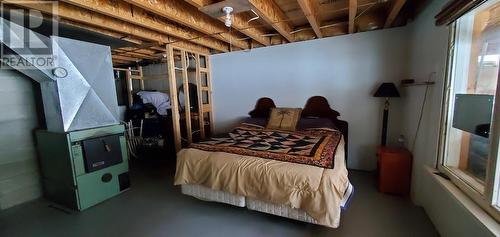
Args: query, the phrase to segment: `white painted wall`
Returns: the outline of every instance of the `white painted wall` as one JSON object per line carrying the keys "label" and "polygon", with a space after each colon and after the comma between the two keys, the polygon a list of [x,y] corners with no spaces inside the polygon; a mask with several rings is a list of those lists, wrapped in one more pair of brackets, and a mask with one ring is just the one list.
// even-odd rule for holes
{"label": "white painted wall", "polygon": [[[397,82],[404,77],[406,71],[407,51],[407,28],[394,28],[394,29],[362,33],[256,49],[249,52],[235,52],[211,56],[212,70],[213,95],[215,114],[215,125],[217,132],[224,132],[233,127],[252,110],[259,97],[271,97],[279,107],[303,107],[309,97],[317,95],[325,96],[335,110],[339,111],[342,119],[349,122],[349,150],[348,167],[355,169],[372,170],[376,168],[375,150],[380,141],[383,99],[371,97],[381,82],[390,81]],[[400,116],[398,105],[400,99],[395,99],[392,107],[389,125],[390,140],[394,141],[398,137]]]}
{"label": "white painted wall", "polygon": [[[441,0],[434,0],[416,20],[408,26],[410,37],[409,45],[408,78],[413,78],[420,81],[426,81],[432,73],[432,80],[437,82],[434,86],[429,87],[427,102],[424,108],[424,114],[421,127],[413,151],[414,156],[412,186],[412,198],[417,205],[422,205],[442,236],[494,236],[491,232],[480,222],[449,192],[427,171],[425,167],[435,167],[437,160],[438,135],[446,64],[448,32],[448,27],[436,27],[434,23],[434,17],[446,2]],[[409,145],[413,142],[418,121],[419,113],[426,87],[411,87],[402,90],[403,97],[402,116],[402,133],[409,139]]]}

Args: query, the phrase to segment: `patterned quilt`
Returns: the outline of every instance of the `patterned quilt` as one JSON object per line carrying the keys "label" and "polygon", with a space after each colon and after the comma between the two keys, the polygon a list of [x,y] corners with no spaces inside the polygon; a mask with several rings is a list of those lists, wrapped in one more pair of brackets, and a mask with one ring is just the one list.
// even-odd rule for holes
{"label": "patterned quilt", "polygon": [[341,132],[333,129],[325,128],[319,128],[302,130],[293,132],[289,132],[272,130],[266,130],[262,127],[249,124],[243,124],[226,135],[222,137],[212,138],[206,141],[191,144],[190,147],[202,150],[216,152],[224,152],[289,162],[311,165],[327,168],[333,168],[335,152],[342,136]]}

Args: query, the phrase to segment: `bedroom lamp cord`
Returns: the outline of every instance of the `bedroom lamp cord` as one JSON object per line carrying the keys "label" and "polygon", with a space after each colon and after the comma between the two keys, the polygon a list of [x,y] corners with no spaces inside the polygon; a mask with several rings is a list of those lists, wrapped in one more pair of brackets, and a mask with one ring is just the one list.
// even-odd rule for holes
{"label": "bedroom lamp cord", "polygon": [[438,73],[434,72],[432,72],[429,76],[427,81],[426,83],[426,87],[425,91],[424,96],[420,110],[420,112],[417,126],[412,144],[410,151],[413,153],[416,143],[421,125],[422,120],[423,118],[423,114],[425,107],[428,93],[429,87],[430,86],[429,83],[434,75]]}

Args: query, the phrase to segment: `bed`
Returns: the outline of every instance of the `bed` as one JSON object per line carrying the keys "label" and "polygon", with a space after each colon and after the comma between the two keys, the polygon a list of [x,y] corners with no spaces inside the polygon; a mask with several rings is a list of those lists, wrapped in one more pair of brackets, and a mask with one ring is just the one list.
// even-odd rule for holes
{"label": "bed", "polygon": [[[260,98],[254,110],[249,113],[251,117],[246,120],[231,132],[225,135],[194,144],[178,152],[175,180],[175,185],[181,185],[182,193],[202,200],[219,202],[306,222],[334,228],[339,227],[341,210],[346,207],[354,190],[348,179],[346,164],[347,151],[348,123],[338,119],[339,113],[331,109],[326,98],[317,96],[309,99],[302,111],[301,119],[295,132],[271,131],[264,127],[271,108],[276,107],[270,98]],[[276,137],[280,138],[279,144],[280,152],[256,146],[263,140],[275,142]]]}

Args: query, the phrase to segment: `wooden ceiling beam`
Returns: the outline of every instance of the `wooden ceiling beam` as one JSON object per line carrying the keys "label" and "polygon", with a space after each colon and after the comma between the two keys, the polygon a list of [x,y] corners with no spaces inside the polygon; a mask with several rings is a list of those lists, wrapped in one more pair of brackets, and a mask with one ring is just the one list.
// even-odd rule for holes
{"label": "wooden ceiling beam", "polygon": [[201,45],[221,51],[227,50],[227,45],[224,43],[210,38],[195,31],[191,30],[157,19],[150,17],[147,12],[122,1],[111,2],[106,0],[63,0],[64,2],[95,12],[123,21],[165,34],[188,40],[195,39],[192,41]]}
{"label": "wooden ceiling beam", "polygon": [[[256,41],[263,45],[268,46],[270,45],[270,39],[271,38],[263,36],[267,33],[262,29],[260,29],[253,26],[247,21],[250,20],[246,18],[239,14],[234,14],[233,17],[233,22],[232,27],[239,31],[240,32]],[[224,21],[224,18],[219,18],[220,21]]]}
{"label": "wooden ceiling beam", "polygon": [[127,65],[132,63],[133,62],[119,60],[115,59],[112,59],[113,66],[114,65]]}
{"label": "wooden ceiling beam", "polygon": [[125,34],[112,31],[100,28],[82,24],[81,23],[68,20],[64,19],[59,19],[59,23],[70,26],[97,33],[113,38],[122,40],[133,44],[140,45],[144,43],[144,40]]}
{"label": "wooden ceiling beam", "polygon": [[185,1],[194,6],[197,8],[198,8],[215,3],[213,0],[185,0]]}
{"label": "wooden ceiling beam", "polygon": [[144,43],[144,41],[140,39],[124,34],[100,28],[89,26],[84,26],[80,23],[79,23],[64,19],[59,19],[59,23],[77,28],[83,29],[89,31],[98,33],[109,37],[123,40],[128,42],[131,43],[139,45]]}
{"label": "wooden ceiling beam", "polygon": [[[321,11],[329,13],[332,13],[344,11],[348,11],[349,7],[349,1],[351,0],[335,0],[337,1],[333,1],[333,3],[328,3],[322,4],[320,5]],[[357,2],[358,8],[367,7],[377,3],[379,1],[377,0],[357,0]]]}
{"label": "wooden ceiling beam", "polygon": [[395,1],[386,20],[384,27],[384,28],[388,28],[391,27],[394,21],[402,8],[406,2],[406,0],[395,0]]}
{"label": "wooden ceiling beam", "polygon": [[252,7],[262,19],[273,27],[277,31],[287,40],[290,42],[294,42],[294,36],[290,33],[292,30],[292,26],[288,23],[288,19],[285,14],[273,0],[248,0]]}
{"label": "wooden ceiling beam", "polygon": [[124,61],[137,62],[142,60],[138,58],[131,57],[120,55],[112,55],[112,59],[115,60],[115,59],[117,60]]}
{"label": "wooden ceiling beam", "polygon": [[212,18],[200,11],[199,11],[183,1],[177,0],[157,0],[153,1],[147,0],[124,0],[124,1],[160,16],[164,17],[169,20],[176,22],[220,40],[224,41],[240,48],[247,49],[249,48],[249,44],[244,41],[237,41],[240,37],[239,35],[233,32],[229,32],[229,28],[225,27],[224,23]]}
{"label": "wooden ceiling beam", "polygon": [[318,10],[318,5],[317,1],[313,0],[298,0],[298,2],[303,12],[312,28],[314,32],[318,38],[322,38],[323,36],[320,26],[321,24],[320,20],[318,19],[317,8]]}
{"label": "wooden ceiling beam", "polygon": [[142,59],[155,59],[158,58],[152,55],[147,55],[135,52],[136,51],[131,51],[116,49],[112,49],[112,55],[120,55],[130,57],[136,57]]}
{"label": "wooden ceiling beam", "polygon": [[[249,37],[263,45],[267,46],[271,45],[270,42],[270,37],[265,37],[266,32],[263,30],[252,26],[248,21],[249,19],[245,18],[242,14],[233,14],[233,22],[232,27]],[[213,1],[207,0],[184,0],[198,9],[213,3]],[[218,19],[223,22],[224,20],[224,16]]]}
{"label": "wooden ceiling beam", "polygon": [[[155,42],[158,44],[170,44],[200,52],[210,52],[207,48],[197,44],[173,37],[168,36],[142,27],[137,26],[109,17],[84,9],[64,3],[59,3],[57,13],[60,18],[81,24],[82,27],[91,30],[103,28],[105,30],[135,37],[145,40]],[[20,1],[12,1],[14,2],[9,2],[9,4],[27,8],[28,9],[34,9],[49,15],[53,13],[51,7],[46,4],[27,3]]]}
{"label": "wooden ceiling beam", "polygon": [[357,14],[358,6],[358,0],[349,0],[349,18],[348,33],[351,34],[355,32],[355,19]]}
{"label": "wooden ceiling beam", "polygon": [[152,50],[144,48],[128,47],[124,47],[120,48],[117,48],[117,50],[130,52],[134,52],[140,54],[142,54],[148,56],[152,56],[157,53],[155,50]]}

